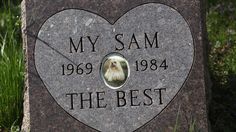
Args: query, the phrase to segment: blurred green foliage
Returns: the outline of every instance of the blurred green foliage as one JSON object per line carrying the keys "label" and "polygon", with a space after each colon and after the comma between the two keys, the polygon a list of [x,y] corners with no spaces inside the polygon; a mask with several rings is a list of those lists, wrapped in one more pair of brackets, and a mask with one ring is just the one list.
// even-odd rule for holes
{"label": "blurred green foliage", "polygon": [[233,4],[234,3],[218,5],[211,7],[208,13],[207,22],[208,36],[210,41],[211,49],[209,58],[210,62],[210,68],[213,73],[213,78],[222,84],[226,84],[227,82],[227,76],[231,73],[236,73],[236,62],[234,57],[235,53],[236,33],[236,2]]}
{"label": "blurred green foliage", "polygon": [[3,9],[5,8],[3,7],[7,7],[9,9],[13,8],[17,6],[19,6],[19,4],[20,4],[22,0],[0,0],[0,8]]}
{"label": "blurred green foliage", "polygon": [[21,26],[20,19],[20,9],[18,3],[13,3],[9,1],[1,1],[0,10],[0,131],[19,131],[20,126],[22,118],[23,104],[22,106],[23,98],[23,89],[24,81],[23,76],[24,66],[21,35],[20,24]]}
{"label": "blurred green foliage", "polygon": [[210,107],[210,115],[209,115],[213,131],[220,132],[232,132],[236,131],[236,0],[209,0],[209,6],[207,16],[207,26],[208,36],[211,48],[209,55],[209,65],[211,77],[213,83],[212,92],[212,101]]}

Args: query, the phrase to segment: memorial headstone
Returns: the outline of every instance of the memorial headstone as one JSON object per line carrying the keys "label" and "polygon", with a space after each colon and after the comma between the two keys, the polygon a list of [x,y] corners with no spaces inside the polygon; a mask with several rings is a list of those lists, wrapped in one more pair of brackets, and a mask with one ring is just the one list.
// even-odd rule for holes
{"label": "memorial headstone", "polygon": [[22,28],[26,61],[26,88],[25,93],[23,131],[99,131],[110,132],[149,131],[172,131],[176,128],[181,131],[187,131],[191,125],[200,131],[208,131],[207,108],[207,70],[205,66],[205,52],[206,46],[205,29],[204,2],[199,0],[135,0],[131,1],[125,0],[99,0],[95,1],[83,0],[60,0],[56,1],[40,0],[24,0],[22,4]]}

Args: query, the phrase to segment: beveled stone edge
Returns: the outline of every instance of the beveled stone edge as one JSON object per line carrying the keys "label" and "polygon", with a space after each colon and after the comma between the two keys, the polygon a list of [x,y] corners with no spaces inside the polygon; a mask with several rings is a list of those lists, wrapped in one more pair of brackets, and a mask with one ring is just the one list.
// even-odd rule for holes
{"label": "beveled stone edge", "polygon": [[206,16],[207,10],[207,0],[200,0],[200,7],[201,27],[202,35],[200,35],[204,38],[202,38],[203,48],[203,57],[204,63],[203,61],[204,68],[203,66],[204,74],[205,92],[205,102],[207,122],[208,128],[208,132],[211,132],[211,124],[209,118],[209,113],[210,105],[212,97],[212,93],[211,91],[213,84],[211,80],[210,72],[209,67],[208,61],[209,63],[208,55],[210,51],[210,47],[209,42],[207,30],[206,20],[207,14]]}
{"label": "beveled stone edge", "polygon": [[29,82],[28,77],[27,60],[28,57],[27,52],[27,37],[25,33],[24,33],[26,29],[26,7],[25,0],[22,0],[20,7],[21,7],[21,28],[23,44],[24,58],[24,62],[25,66],[24,70],[24,88],[23,92],[24,90],[23,109],[23,117],[22,121],[21,130],[23,132],[30,132],[30,113],[29,95]]}

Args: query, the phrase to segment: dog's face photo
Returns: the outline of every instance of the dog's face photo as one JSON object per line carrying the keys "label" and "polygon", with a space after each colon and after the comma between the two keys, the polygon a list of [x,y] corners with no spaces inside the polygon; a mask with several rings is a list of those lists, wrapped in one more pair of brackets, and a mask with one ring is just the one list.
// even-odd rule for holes
{"label": "dog's face photo", "polygon": [[114,89],[121,87],[125,82],[127,78],[129,73],[128,72],[128,63],[123,57],[119,56],[108,56],[103,63],[102,68],[102,75],[104,80],[106,84],[110,86]]}

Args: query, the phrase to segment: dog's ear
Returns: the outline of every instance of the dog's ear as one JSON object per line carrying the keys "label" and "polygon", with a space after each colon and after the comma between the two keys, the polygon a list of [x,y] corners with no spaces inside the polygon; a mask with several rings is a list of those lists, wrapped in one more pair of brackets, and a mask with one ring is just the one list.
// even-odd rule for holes
{"label": "dog's ear", "polygon": [[104,64],[103,66],[106,71],[109,67],[111,60],[112,59],[107,59]]}
{"label": "dog's ear", "polygon": [[122,62],[121,61],[117,61],[117,64],[120,70],[123,70],[122,66]]}

